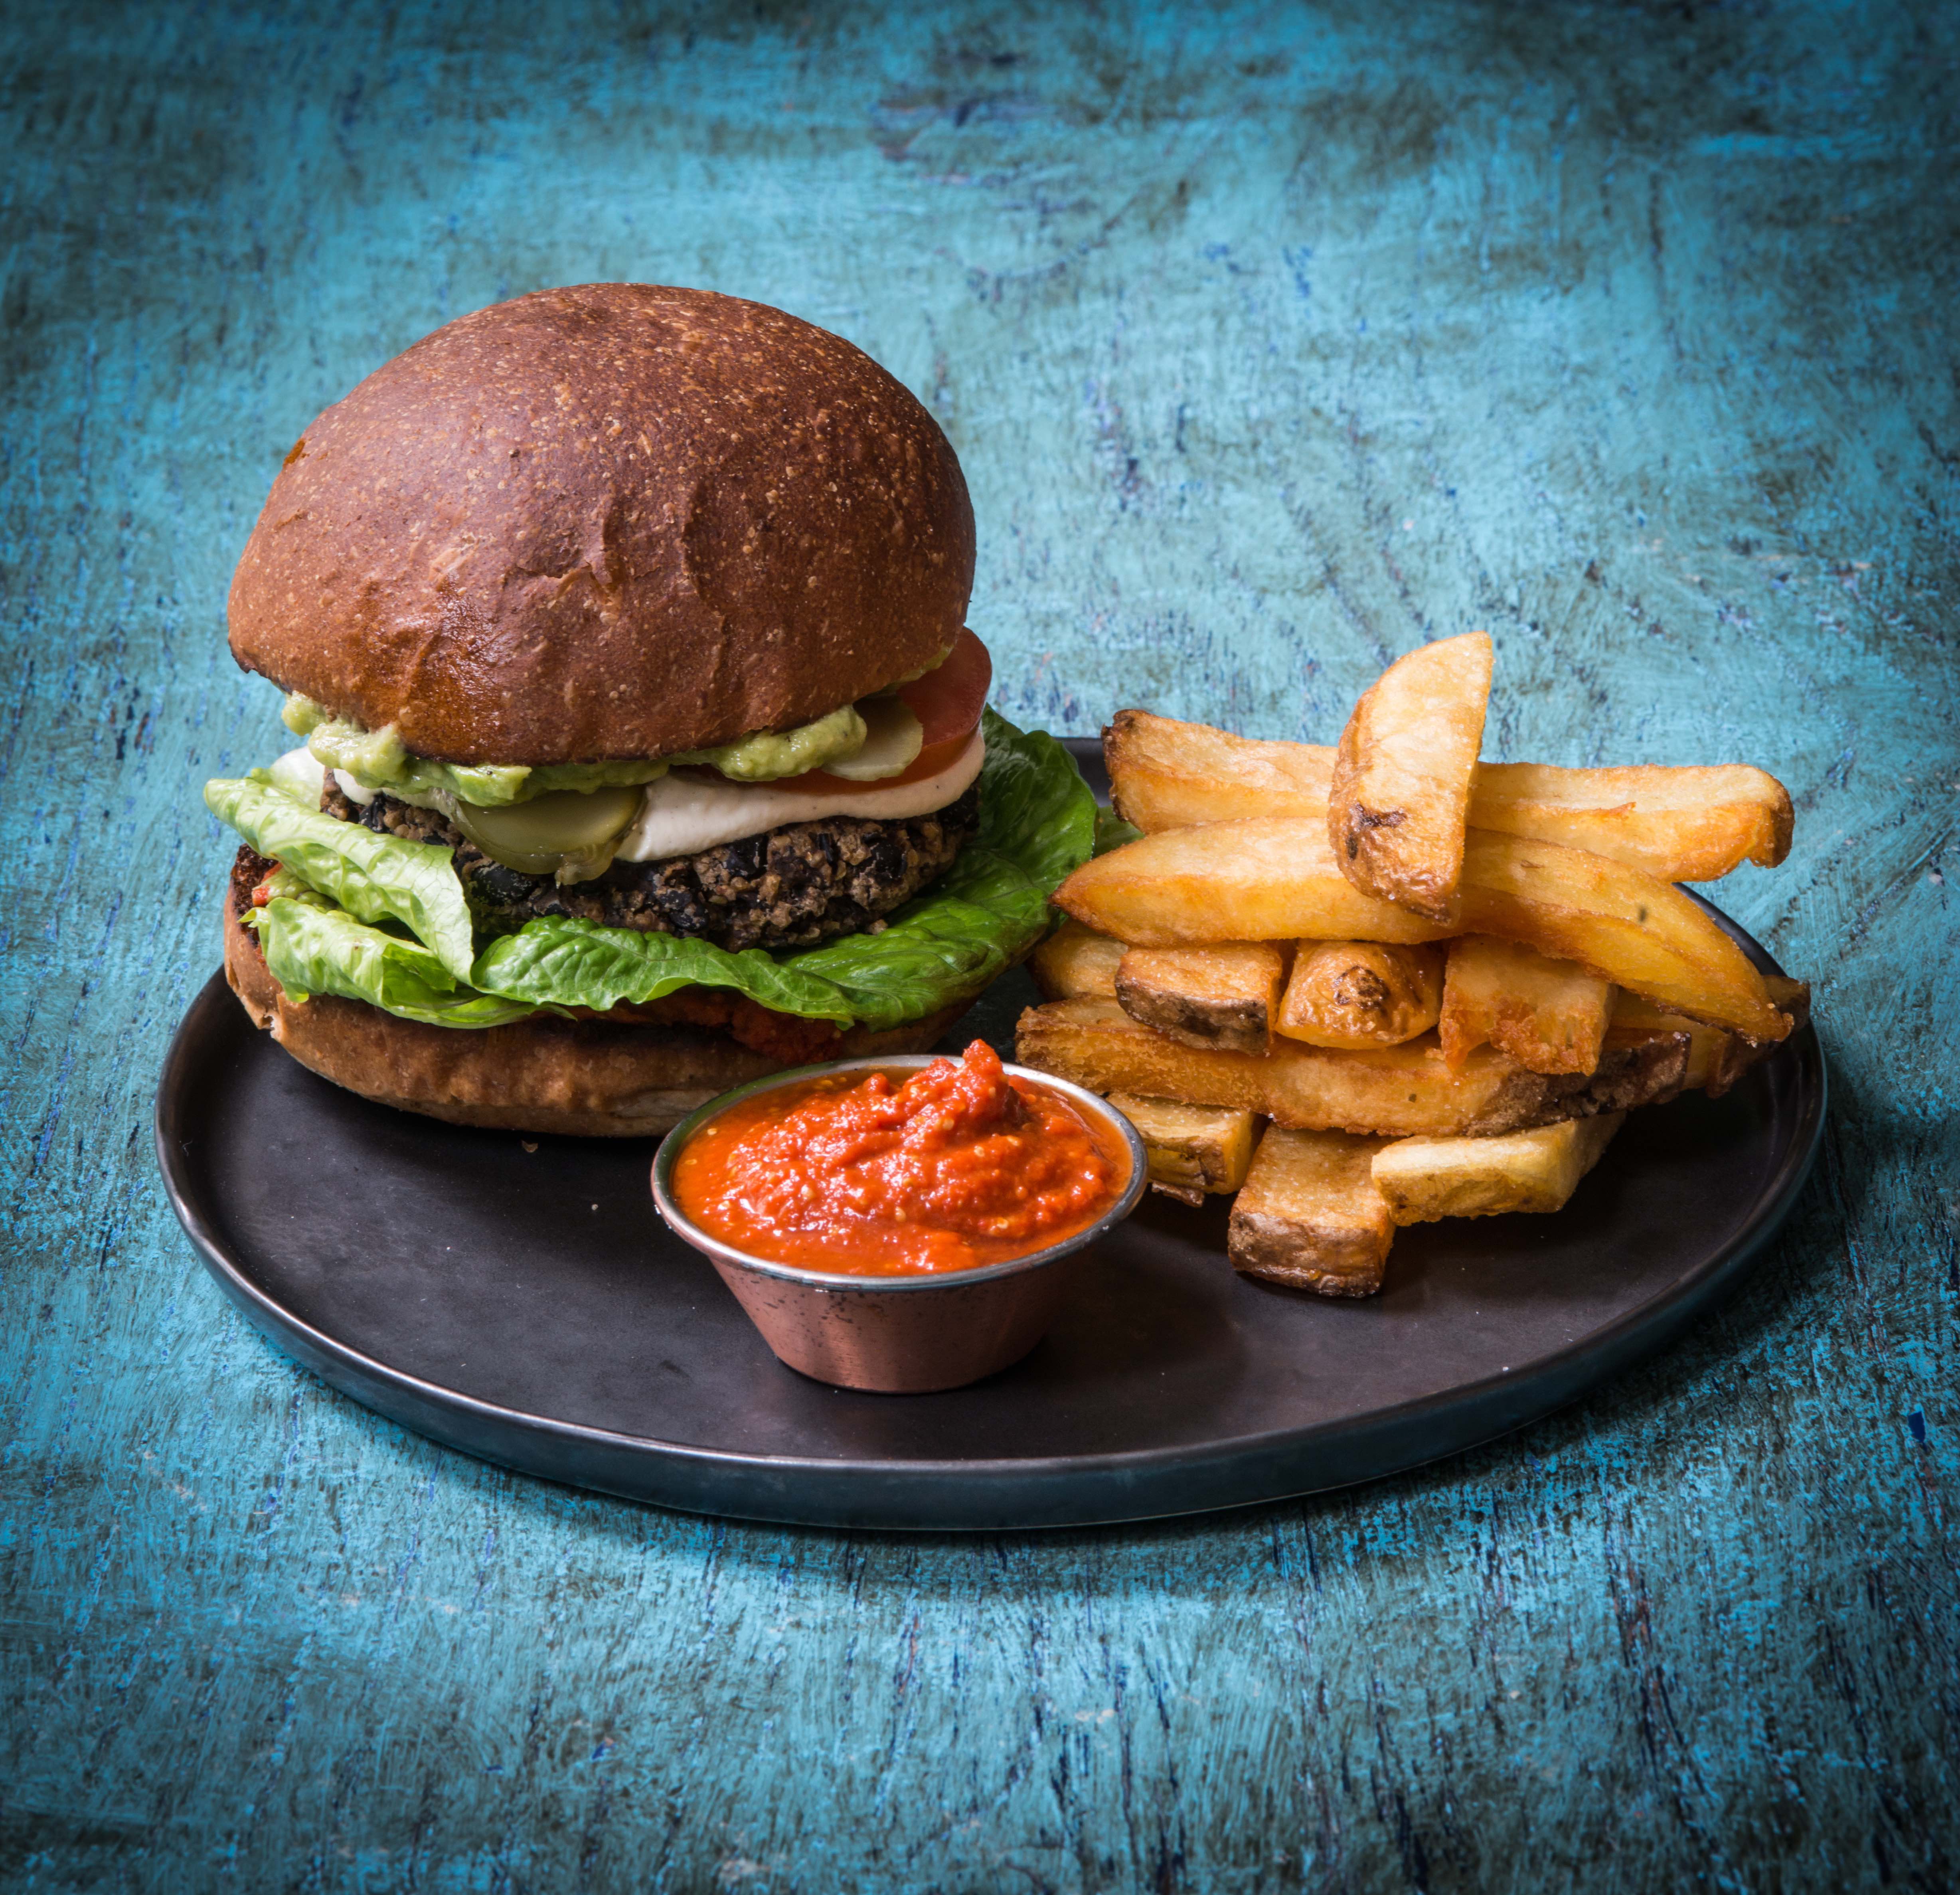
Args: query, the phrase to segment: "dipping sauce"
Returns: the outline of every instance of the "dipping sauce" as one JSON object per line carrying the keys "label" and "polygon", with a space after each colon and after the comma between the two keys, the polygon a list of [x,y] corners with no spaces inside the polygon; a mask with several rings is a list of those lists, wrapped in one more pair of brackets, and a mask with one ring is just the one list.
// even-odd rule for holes
{"label": "dipping sauce", "polygon": [[1084,1118],[1066,1099],[1036,1083],[1007,1076],[992,1048],[976,1040],[958,1062],[940,1058],[899,1085],[884,1073],[835,1074],[759,1093],[716,1118],[687,1143],[672,1172],[672,1194],[684,1215],[718,1240],[769,1261],[840,1274],[886,1275],[956,1271],[1008,1261],[1048,1247],[1094,1224],[1128,1186],[1131,1159],[1115,1130]]}

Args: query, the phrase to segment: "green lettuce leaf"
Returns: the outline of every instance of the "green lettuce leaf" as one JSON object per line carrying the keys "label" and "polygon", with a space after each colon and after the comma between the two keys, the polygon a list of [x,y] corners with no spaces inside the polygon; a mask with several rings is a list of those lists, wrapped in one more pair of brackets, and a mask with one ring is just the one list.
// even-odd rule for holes
{"label": "green lettuce leaf", "polygon": [[466,980],[474,958],[473,923],[449,849],[380,834],[307,806],[274,784],[267,772],[256,770],[243,779],[215,779],[205,785],[205,801],[212,813],[237,830],[260,855],[275,859],[361,921],[399,920],[409,928],[451,975]]}
{"label": "green lettuce leaf", "polygon": [[457,981],[429,948],[368,925],[339,909],[276,894],[251,917],[269,971],[290,999],[301,1003],[318,993],[361,1000],[409,1019],[457,1028],[483,1028],[523,1019],[538,1010],[533,1006],[479,993]]}
{"label": "green lettuce leaf", "polygon": [[488,992],[539,1005],[581,1006],[603,1010],[624,1000],[643,1004],[690,984],[728,989],[744,993],[773,1010],[847,1023],[856,1016],[844,991],[828,981],[800,974],[759,949],[732,953],[705,941],[613,927],[572,917],[543,917],[487,945],[471,973],[473,984]]}
{"label": "green lettuce leaf", "polygon": [[[462,893],[445,850],[400,842],[307,810],[251,781],[210,785],[206,800],[259,849],[349,908],[343,888],[371,905],[364,917],[306,908],[277,887],[257,924],[275,976],[291,993],[331,993],[367,1000],[406,1017],[455,1026],[488,1025],[536,1010],[645,1003],[692,984],[740,992],[776,1012],[883,1029],[902,1025],[970,996],[1028,952],[1051,925],[1048,895],[1096,847],[1096,806],[1067,752],[1045,733],[1023,733],[988,710],[979,834],[940,882],[898,911],[883,929],[790,952],[728,952],[702,941],[610,927],[569,917],[537,917],[460,965],[409,912],[409,891],[426,894],[418,860],[374,852],[368,844],[438,857],[460,904]],[[352,846],[269,806],[269,798],[332,831],[353,831]],[[406,924],[424,946],[361,923],[391,918]]]}
{"label": "green lettuce leaf", "polygon": [[988,753],[981,778],[982,801],[978,842],[1007,857],[1047,895],[1094,852],[1098,808],[1072,758],[1058,742],[1044,732],[1023,733],[989,707],[984,711],[982,727]]}

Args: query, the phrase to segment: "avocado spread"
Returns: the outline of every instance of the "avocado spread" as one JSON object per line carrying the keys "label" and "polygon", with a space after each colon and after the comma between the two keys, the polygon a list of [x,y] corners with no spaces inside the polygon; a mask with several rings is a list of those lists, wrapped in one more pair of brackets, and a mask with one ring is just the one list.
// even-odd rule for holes
{"label": "avocado spread", "polygon": [[659,779],[674,765],[705,765],[739,783],[763,782],[800,774],[855,753],[866,742],[868,727],[854,706],[845,705],[791,731],[753,733],[729,744],[661,758],[536,766],[457,765],[418,757],[407,750],[392,724],[373,733],[348,720],[336,718],[322,706],[300,694],[290,694],[282,711],[283,719],[324,768],[344,771],[364,788],[427,797],[439,791],[481,808],[520,803],[549,793],[641,784]]}

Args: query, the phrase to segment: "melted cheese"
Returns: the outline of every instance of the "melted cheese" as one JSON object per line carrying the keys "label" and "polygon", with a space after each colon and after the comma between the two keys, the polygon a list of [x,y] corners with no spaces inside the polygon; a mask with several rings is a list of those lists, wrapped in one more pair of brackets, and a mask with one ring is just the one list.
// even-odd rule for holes
{"label": "melted cheese", "polygon": [[977,730],[952,765],[932,777],[892,788],[832,795],[790,790],[774,784],[743,784],[677,772],[645,787],[639,815],[616,851],[619,860],[650,861],[691,854],[788,825],[839,814],[886,819],[923,816],[944,807],[964,793],[979,773],[985,756],[985,741]]}

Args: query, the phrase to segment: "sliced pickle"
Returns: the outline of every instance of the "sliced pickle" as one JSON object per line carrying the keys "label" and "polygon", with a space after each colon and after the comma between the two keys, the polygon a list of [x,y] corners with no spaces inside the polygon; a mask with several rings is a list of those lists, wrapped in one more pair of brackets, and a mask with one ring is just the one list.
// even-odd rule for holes
{"label": "sliced pickle", "polygon": [[616,787],[586,792],[566,790],[547,793],[527,802],[489,808],[456,801],[453,813],[458,828],[486,854],[504,866],[529,874],[556,873],[571,857],[581,858],[581,867],[598,858],[600,865],[577,878],[583,879],[603,870],[614,846],[631,825],[641,803],[642,791],[638,787]]}
{"label": "sliced pickle", "polygon": [[865,742],[849,755],[830,761],[821,766],[828,774],[851,781],[877,781],[899,775],[916,760],[922,747],[923,727],[915,714],[898,698],[872,698],[861,701],[856,707],[868,729]]}

